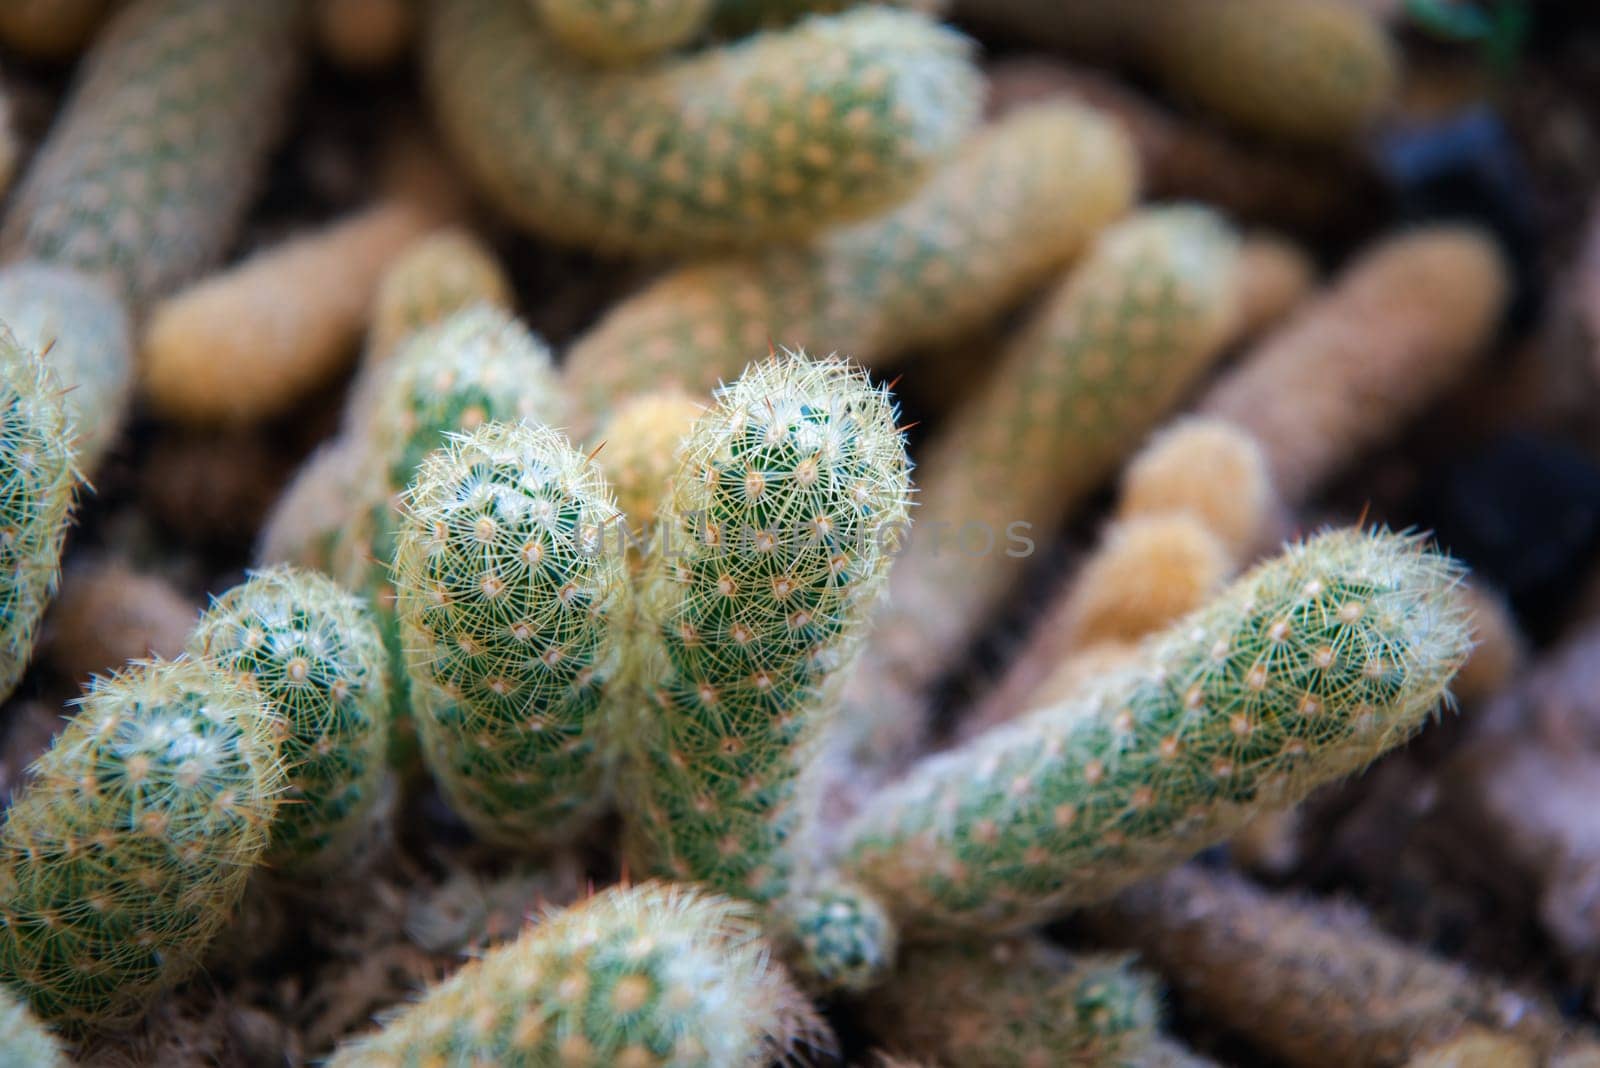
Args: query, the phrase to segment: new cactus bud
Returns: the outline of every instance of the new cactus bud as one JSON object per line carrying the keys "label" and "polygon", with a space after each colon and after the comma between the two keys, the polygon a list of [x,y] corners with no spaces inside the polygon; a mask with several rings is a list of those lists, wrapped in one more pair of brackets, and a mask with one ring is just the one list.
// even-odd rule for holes
{"label": "new cactus bud", "polygon": [[717,1068],[761,1068],[815,1037],[818,1025],[781,971],[774,966],[751,913],[742,905],[686,887],[648,883],[635,887],[610,889],[566,911],[551,913],[510,944],[495,948],[431,990],[374,1034],[352,1042],[335,1053],[328,1068],[415,1068],[434,1063],[481,1063],[513,1068],[590,1064],[634,1068],[713,1066]]}
{"label": "new cactus bud", "polygon": [[284,724],[256,696],[193,660],[137,663],[115,677],[96,680],[72,719],[33,768],[33,778],[13,803],[0,833],[0,972],[43,1018],[69,1030],[126,1025],[141,1016],[158,994],[194,972],[208,943],[230,917],[264,848],[286,778],[280,744]]}
{"label": "new cactus bud", "polygon": [[371,311],[365,363],[369,366],[385,362],[409,336],[473,304],[486,303],[508,310],[514,305],[511,283],[491,251],[467,231],[447,227],[415,240],[387,267],[379,281]]}
{"label": "new cactus bud", "polygon": [[604,443],[596,458],[616,494],[619,508],[634,532],[648,532],[655,524],[659,508],[668,493],[677,465],[677,451],[696,420],[706,411],[706,405],[677,390],[665,390],[639,396],[621,406],[598,434]]}
{"label": "new cactus bud", "polygon": [[1489,235],[1469,227],[1436,225],[1386,239],[1346,269],[1329,293],[1310,302],[1214,385],[1199,404],[1202,413],[1232,422],[1255,436],[1265,451],[1276,487],[1291,503],[1305,500],[1360,452],[1387,439],[1424,405],[1468,370],[1490,342],[1508,298],[1508,270]]}
{"label": "new cactus bud", "polygon": [[812,361],[788,352],[749,368],[696,424],[680,451],[680,468],[662,512],[663,549],[653,553],[640,597],[641,629],[633,667],[647,703],[626,733],[636,750],[631,846],[640,863],[739,897],[769,903],[790,891],[800,778],[837,706],[833,680],[852,655],[908,514],[909,464],[889,394],[843,360]]}
{"label": "new cactus bud", "polygon": [[58,583],[61,553],[79,480],[72,448],[73,431],[62,389],[43,362],[0,324],[0,488],[0,589],[0,697],[12,693],[29,663],[40,619]]}
{"label": "new cactus bud", "polygon": [[328,226],[292,238],[159,302],[152,308],[141,339],[142,388],[157,412],[169,418],[199,423],[258,421],[283,413],[314,388],[336,375],[353,353],[384,270],[405,247],[429,229],[432,211],[404,196],[391,196]]}
{"label": "new cactus bud", "polygon": [[283,567],[257,573],[216,600],[201,620],[188,644],[191,655],[216,670],[231,675],[286,722],[281,751],[290,769],[284,807],[273,824],[265,862],[293,878],[349,870],[374,807],[384,795],[388,713],[386,653],[376,626],[363,603],[320,574]]}
{"label": "new cactus bud", "polygon": [[0,268],[0,318],[22,344],[41,354],[62,386],[70,420],[79,435],[74,444],[80,466],[91,474],[117,438],[125,417],[133,383],[134,363],[129,320],[122,303],[105,284],[75,270],[26,261]]}
{"label": "new cactus bud", "polygon": [[135,309],[199,275],[220,258],[253,194],[276,134],[292,80],[300,6],[247,0],[132,0],[111,19],[80,68],[69,100],[23,180],[0,231],[0,252],[8,259],[30,257],[74,266],[91,275],[104,274]]}
{"label": "new cactus bud", "polygon": [[11,0],[0,7],[0,40],[9,48],[31,58],[57,61],[73,56],[89,41],[110,7],[110,0]]}
{"label": "new cactus bud", "polygon": [[1235,833],[1256,811],[1293,803],[1315,786],[1355,771],[1412,734],[1436,709],[1471,646],[1453,563],[1406,536],[1347,529],[1320,535],[1259,566],[1203,608],[1147,642],[1138,661],[1076,699],[1046,708],[926,761],[870,802],[847,833],[847,870],[881,895],[909,931],[1016,929],[1108,895]]}
{"label": "new cactus bud", "polygon": [[548,32],[574,53],[591,62],[608,65],[622,65],[639,62],[686,43],[705,28],[716,5],[715,0],[530,0]]}
{"label": "new cactus bud", "polygon": [[1361,133],[1394,98],[1398,82],[1398,51],[1379,20],[1339,0],[1163,0],[1145,11],[1140,47],[1146,61],[1177,97],[1198,103],[1243,129],[1269,137],[1323,145],[1345,144]]}
{"label": "new cactus bud", "polygon": [[1131,970],[1124,958],[1074,958],[1035,936],[974,943],[955,942],[908,948],[892,979],[869,996],[862,1018],[877,1040],[899,1053],[946,1065],[983,1065],[995,1068],[1090,1068],[1137,1063],[1136,1054],[1152,1039],[1157,1023],[1157,995],[1151,979]]}
{"label": "new cactus bud", "polygon": [[597,467],[553,429],[523,424],[493,423],[457,436],[423,462],[408,492],[393,573],[415,714],[427,763],[453,809],[484,839],[523,850],[558,843],[580,832],[605,800],[605,765],[599,739],[604,698],[619,667],[625,583],[620,515]]}
{"label": "new cactus bud", "polygon": [[892,572],[890,593],[870,643],[871,652],[850,685],[869,756],[889,761],[913,748],[922,728],[917,703],[900,697],[921,692],[964,650],[1021,573],[1036,538],[1047,538],[1072,508],[1102,481],[1217,357],[1233,316],[1232,277],[1238,241],[1216,215],[1194,206],[1149,210],[1111,228],[1000,357],[996,373],[935,441],[920,469],[917,530]]}
{"label": "new cactus bud", "polygon": [[1164,975],[1192,1009],[1245,1036],[1263,1052],[1301,1068],[1347,1068],[1352,1065],[1396,1065],[1472,1030],[1500,1035],[1528,1045],[1541,1059],[1567,1043],[1571,1030],[1553,1005],[1388,937],[1354,909],[1272,895],[1234,875],[1187,866],[1125,893],[1086,914],[1089,926],[1109,943],[1138,949],[1142,958]]}
{"label": "new cactus bud", "polygon": [[1131,146],[1114,125],[1088,109],[1057,103],[1029,108],[976,134],[908,200],[880,218],[832,231],[806,247],[780,246],[748,256],[682,267],[618,306],[573,348],[564,371],[585,417],[595,419],[628,395],[672,385],[700,396],[741,371],[750,353],[800,338],[818,351],[839,351],[877,368],[914,346],[967,333],[1008,308],[1082,250],[1095,233],[1129,208],[1139,183]]}
{"label": "new cactus bud", "polygon": [[12,994],[4,987],[0,987],[0,1068],[66,1068],[68,1063],[55,1036],[41,1024],[22,1000]]}
{"label": "new cactus bud", "polygon": [[919,15],[871,8],[829,17],[633,71],[603,71],[570,57],[542,30],[527,0],[448,0],[434,5],[426,40],[427,78],[441,126],[487,195],[518,222],[546,236],[604,251],[643,253],[754,246],[813,233],[832,223],[868,216],[905,197],[959,141],[976,116],[979,90],[966,39]]}
{"label": "new cactus bud", "polygon": [[790,955],[796,975],[807,987],[824,992],[860,993],[884,979],[894,961],[898,935],[886,909],[874,896],[861,887],[846,881],[808,887],[792,895],[781,905],[781,930],[784,940],[792,950]]}

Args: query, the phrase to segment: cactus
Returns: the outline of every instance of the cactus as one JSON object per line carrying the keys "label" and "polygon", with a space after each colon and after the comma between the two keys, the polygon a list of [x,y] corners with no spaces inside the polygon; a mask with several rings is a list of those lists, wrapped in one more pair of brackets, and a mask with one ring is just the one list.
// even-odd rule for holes
{"label": "cactus", "polygon": [[618,506],[633,533],[641,536],[655,526],[659,507],[670,490],[672,476],[677,468],[677,451],[697,418],[705,411],[705,405],[678,391],[667,390],[641,395],[621,406],[599,433],[604,445],[595,456],[617,496]]}
{"label": "cactus", "polygon": [[1074,506],[1108,476],[1141,436],[1171,408],[1218,354],[1231,319],[1236,240],[1216,216],[1196,207],[1149,210],[1113,227],[1003,352],[994,376],[946,426],[921,464],[918,530],[892,571],[889,597],[851,690],[869,757],[889,759],[912,748],[923,727],[917,707],[900,696],[922,692],[961,653],[1011,587],[1029,556],[1033,537],[1047,537]]}
{"label": "cactus", "polygon": [[68,1063],[55,1036],[36,1019],[27,1005],[0,986],[0,1068],[66,1068]]}
{"label": "cactus", "polygon": [[135,310],[206,270],[221,257],[251,197],[280,123],[293,73],[299,6],[250,0],[133,0],[112,18],[81,65],[69,100],[17,191],[0,234],[0,252],[8,259],[29,257],[74,266],[91,275],[105,274]]}
{"label": "cactus", "polygon": [[585,59],[598,64],[621,65],[643,61],[687,42],[705,28],[715,7],[715,0],[531,0],[546,30],[565,47]]}
{"label": "cactus", "polygon": [[512,285],[492,253],[467,231],[446,227],[410,243],[383,273],[372,305],[365,361],[369,366],[387,361],[409,336],[473,304],[486,303],[508,310],[513,304]]}
{"label": "cactus", "polygon": [[72,448],[73,432],[62,390],[44,364],[0,324],[0,412],[5,413],[0,429],[0,568],[0,699],[11,694],[27,668],[40,619],[58,583],[60,558],[79,479]]}
{"label": "cactus", "polygon": [[1151,10],[1139,35],[1145,60],[1176,96],[1202,105],[1242,128],[1264,136],[1314,144],[1335,145],[1355,139],[1391,101],[1398,86],[1398,52],[1379,21],[1337,0],[1162,0]]}
{"label": "cactus", "polygon": [[[747,33],[766,27],[786,24],[806,15],[841,11],[857,4],[862,0],[716,0],[713,21],[714,28],[722,34],[738,34]],[[885,0],[889,3],[932,15],[942,15],[948,6],[947,0]]]}
{"label": "cactus", "polygon": [[262,527],[254,557],[258,566],[286,563],[324,572],[333,570],[335,554],[340,544],[351,503],[362,477],[365,460],[359,441],[342,435],[322,444],[308,457],[277,500]]}
{"label": "cactus", "polygon": [[1238,829],[1255,811],[1294,802],[1316,785],[1353,772],[1406,738],[1434,712],[1470,647],[1454,564],[1406,536],[1346,529],[1318,536],[1257,567],[1206,606],[1147,643],[1138,662],[1077,699],[1049,707],[928,761],[872,801],[847,832],[846,869],[890,903],[903,925],[917,930],[1017,928],[1100,898],[1181,860]]}
{"label": "cactus", "polygon": [[829,17],[634,72],[601,72],[569,59],[539,28],[526,0],[445,0],[435,5],[426,41],[428,81],[441,126],[487,195],[518,222],[549,237],[603,251],[643,253],[749,246],[808,235],[831,223],[868,216],[905,197],[958,142],[975,117],[979,89],[965,39],[915,14],[870,9]]}
{"label": "cactus", "polygon": [[1554,1006],[1389,938],[1355,910],[1273,896],[1228,873],[1212,873],[1190,866],[1131,890],[1086,914],[1090,928],[1113,945],[1136,947],[1150,966],[1159,969],[1194,1012],[1246,1036],[1265,1053],[1300,1068],[1347,1068],[1352,1065],[1398,1065],[1473,1028],[1516,1039],[1543,1057],[1570,1041],[1569,1028]]}
{"label": "cactus", "polygon": [[1317,280],[1317,269],[1308,252],[1296,243],[1268,234],[1255,233],[1247,236],[1241,243],[1238,266],[1237,323],[1234,332],[1234,343],[1253,340],[1285,319],[1304,302],[1313,290]]}
{"label": "cactus", "polygon": [[215,670],[233,676],[286,722],[281,751],[290,768],[284,809],[273,824],[264,862],[293,877],[325,875],[337,870],[348,871],[375,805],[383,797],[388,715],[385,650],[374,622],[363,604],[322,575],[284,567],[252,573],[248,580],[217,599],[195,629],[189,644],[190,654]]}
{"label": "cactus", "polygon": [[905,203],[877,219],[834,231],[808,246],[772,248],[752,255],[681,268],[620,305],[572,348],[565,373],[585,416],[595,418],[629,394],[674,385],[698,395],[740,372],[749,355],[776,343],[800,343],[845,354],[876,368],[914,345],[960,335],[1001,312],[1077,254],[1097,231],[1127,209],[1136,194],[1137,174],[1130,144],[1114,126],[1091,111],[1064,103],[1030,108],[978,134]]}
{"label": "cactus", "polygon": [[371,598],[392,659],[393,757],[403,765],[408,762],[412,737],[407,684],[390,572],[400,520],[399,498],[427,454],[444,444],[447,432],[471,430],[492,421],[560,424],[563,400],[547,348],[506,312],[478,303],[411,337],[375,386],[371,411],[357,414],[352,430],[364,465],[352,502],[356,513],[334,549],[334,577]]}
{"label": "cactus", "polygon": [[340,372],[360,335],[384,269],[410,243],[428,230],[433,211],[409,197],[393,195],[326,227],[292,238],[159,302],[151,310],[141,341],[142,385],[155,410],[166,418],[203,424],[254,422],[284,413],[308,392]]}
{"label": "cactus", "polygon": [[80,466],[91,474],[118,437],[130,399],[134,368],[130,325],[123,305],[104,284],[72,269],[53,267],[38,262],[22,262],[0,269],[0,318],[23,344],[42,355],[62,385],[70,421],[79,434],[74,444]]}
{"label": "cactus", "polygon": [[791,950],[790,956],[798,977],[808,988],[827,993],[860,993],[882,980],[894,961],[897,945],[897,932],[882,903],[862,887],[846,882],[798,889],[783,904],[780,922],[781,944]]}
{"label": "cactus", "polygon": [[1508,270],[1489,235],[1466,226],[1436,225],[1386,239],[1346,269],[1331,292],[1311,302],[1211,387],[1199,405],[1201,412],[1234,423],[1255,436],[1266,453],[1276,488],[1289,502],[1302,502],[1356,455],[1393,434],[1427,402],[1465,373],[1491,340],[1508,299]]}
{"label": "cactus", "polygon": [[1152,1037],[1157,1024],[1157,999],[1153,981],[1129,968],[1126,959],[1086,957],[1076,960],[1036,936],[973,943],[957,942],[909,948],[891,981],[868,997],[862,1019],[878,1041],[899,1053],[947,1065],[984,1065],[993,1068],[1100,1068],[1131,1063]]}
{"label": "cactus", "polygon": [[643,631],[632,664],[649,707],[628,730],[635,772],[630,851],[641,863],[738,897],[771,903],[794,889],[792,844],[800,811],[798,781],[837,705],[832,682],[853,653],[908,510],[908,464],[890,396],[847,363],[787,354],[752,367],[717,399],[686,440],[661,525],[667,542],[653,554],[640,596]]}
{"label": "cactus", "polygon": [[91,676],[116,670],[128,661],[149,657],[171,658],[181,654],[201,613],[197,604],[168,579],[156,573],[138,570],[121,556],[89,557],[78,553],[63,575],[60,591],[50,609],[38,655],[62,678],[85,684]]}
{"label": "cactus", "polygon": [[416,718],[427,763],[454,810],[484,839],[523,849],[560,843],[584,828],[605,799],[603,755],[599,739],[606,692],[619,667],[625,577],[619,515],[598,468],[550,428],[491,422],[427,457],[406,495],[407,513],[397,544],[393,574]]}
{"label": "cactus", "polygon": [[284,725],[258,698],[195,661],[138,662],[113,678],[96,680],[78,711],[33,768],[33,779],[13,803],[0,834],[0,972],[43,1018],[70,1030],[127,1024],[140,1016],[158,994],[195,971],[206,945],[231,915],[262,852],[286,777],[279,742]]}
{"label": "cactus", "polygon": [[769,952],[750,913],[738,904],[685,887],[648,883],[632,888],[612,888],[569,910],[549,914],[514,942],[491,950],[427,993],[374,1034],[352,1042],[335,1053],[328,1068],[414,1068],[435,1063],[484,1063],[510,1068],[586,1064],[636,1068],[658,1065],[758,1068],[810,1038],[811,1022],[784,974],[769,963]]}
{"label": "cactus", "polygon": [[110,6],[109,0],[11,0],[0,7],[0,40],[9,48],[31,58],[58,61],[75,55],[94,34]]}

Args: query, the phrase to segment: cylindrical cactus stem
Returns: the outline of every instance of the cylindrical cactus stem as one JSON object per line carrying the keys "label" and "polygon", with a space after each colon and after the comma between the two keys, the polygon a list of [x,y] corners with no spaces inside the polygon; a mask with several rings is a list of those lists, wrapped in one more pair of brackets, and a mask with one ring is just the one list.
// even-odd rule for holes
{"label": "cylindrical cactus stem", "polygon": [[1347,268],[1329,293],[1313,301],[1266,338],[1212,388],[1199,404],[1203,413],[1232,422],[1253,434],[1265,449],[1276,487],[1291,503],[1305,500],[1352,458],[1395,433],[1404,422],[1469,368],[1491,340],[1508,297],[1508,271],[1490,236],[1472,228],[1436,225],[1386,239]]}
{"label": "cylindrical cactus stem", "polygon": [[0,985],[0,1066],[7,1068],[67,1068],[68,1062],[56,1037],[34,1015],[25,1002]]}
{"label": "cylindrical cactus stem", "polygon": [[74,444],[80,466],[91,475],[121,430],[133,383],[134,361],[128,315],[120,299],[102,282],[76,270],[26,260],[0,269],[0,317],[20,342],[42,355],[62,385],[69,416],[78,436]]}
{"label": "cylindrical cactus stem", "polygon": [[620,668],[626,585],[620,515],[596,465],[550,427],[491,422],[427,456],[406,495],[406,513],[396,549],[393,572],[413,705],[427,763],[451,806],[483,839],[524,850],[558,844],[582,831],[606,800],[605,763],[600,737],[607,692]]}
{"label": "cylindrical cactus stem", "polygon": [[265,863],[291,877],[313,877],[347,869],[360,851],[371,813],[385,793],[388,713],[386,652],[373,619],[363,603],[321,574],[283,567],[255,573],[214,602],[193,633],[188,649],[197,660],[236,679],[285,721],[281,750],[290,770],[285,805],[272,826]]}
{"label": "cylindrical cactus stem", "polygon": [[152,309],[141,340],[141,384],[158,415],[201,424],[254,422],[283,413],[310,390],[334,376],[353,353],[383,272],[401,251],[430,227],[433,212],[408,196],[387,196],[372,206],[328,226],[290,239],[157,303]]}
{"label": "cylindrical cactus stem", "polygon": [[976,116],[979,87],[964,38],[919,15],[871,8],[824,18],[635,71],[603,71],[569,57],[541,28],[527,0],[445,0],[434,5],[426,40],[428,81],[442,127],[487,195],[518,222],[549,237],[605,251],[645,253],[753,246],[814,233],[833,223],[868,216],[905,197],[960,140]]}
{"label": "cylindrical cactus stem", "polygon": [[42,360],[0,324],[0,462],[0,605],[0,699],[11,694],[22,677],[32,653],[39,622],[58,585],[61,552],[80,480],[72,445],[74,433],[62,388]]}
{"label": "cylindrical cactus stem", "polygon": [[1287,318],[1312,292],[1317,280],[1316,267],[1307,251],[1289,240],[1271,234],[1256,233],[1247,235],[1241,243],[1237,272],[1236,321],[1233,331],[1235,345],[1252,341]]}
{"label": "cylindrical cactus stem", "polygon": [[284,725],[256,696],[193,660],[137,663],[120,675],[96,680],[73,717],[33,768],[33,778],[13,803],[0,834],[0,972],[43,1018],[70,1030],[127,1024],[143,1014],[157,995],[195,971],[206,946],[231,915],[264,848],[286,778],[280,746]]}
{"label": "cylindrical cactus stem", "polygon": [[346,434],[322,443],[304,462],[278,499],[262,527],[254,555],[257,565],[290,564],[327,573],[333,571],[336,553],[361,482],[365,464],[360,442]]}
{"label": "cylindrical cactus stem", "polygon": [[[601,443],[595,457],[617,497],[617,503],[635,543],[646,551],[657,522],[659,509],[670,491],[672,479],[678,468],[678,449],[708,405],[682,392],[669,389],[641,395],[621,405],[597,435]],[[635,545],[630,543],[629,563],[636,571],[646,563],[644,552],[634,552]]]}
{"label": "cylindrical cactus stem", "polygon": [[1263,136],[1318,145],[1341,145],[1359,136],[1390,103],[1398,86],[1399,53],[1380,21],[1340,0],[1160,0],[1146,7],[1138,45],[1146,63],[1179,99],[1199,104],[1238,127]]}
{"label": "cylindrical cactus stem", "polygon": [[1543,1056],[1564,1043],[1569,1032],[1554,1006],[1390,938],[1355,910],[1274,896],[1233,875],[1187,866],[1125,893],[1086,914],[1092,928],[1111,944],[1137,949],[1147,964],[1161,972],[1194,1010],[1250,1039],[1256,1046],[1298,1068],[1345,1068],[1355,1064],[1395,1066],[1472,1028],[1518,1038]]}
{"label": "cylindrical cactus stem", "polygon": [[105,274],[134,310],[204,272],[220,258],[251,198],[280,124],[295,67],[299,5],[237,0],[132,0],[112,18],[83,62],[70,97],[17,192],[0,233],[0,251],[7,259],[35,258],[74,266],[92,275]]}
{"label": "cylindrical cactus stem", "polygon": [[1036,539],[1047,539],[1073,507],[1107,477],[1147,431],[1173,407],[1219,352],[1233,317],[1232,278],[1238,241],[1216,215],[1188,206],[1149,210],[1111,228],[1000,357],[994,376],[936,439],[919,469],[918,529],[892,571],[889,596],[850,691],[867,759],[890,763],[914,747],[924,728],[915,702],[902,697],[924,691],[965,649],[1021,573]]}
{"label": "cylindrical cactus stem", "polygon": [[1293,803],[1315,786],[1355,771],[1412,734],[1437,708],[1470,646],[1453,563],[1407,536],[1347,529],[1320,535],[1255,568],[1209,604],[1146,643],[1137,662],[1073,700],[1042,709],[947,753],[928,758],[869,803],[846,834],[845,868],[893,907],[907,935],[953,929],[1006,930],[1037,923],[1165,869],[1236,831],[1257,811]]}
{"label": "cylindrical cactus stem", "polygon": [[898,933],[886,909],[874,894],[847,880],[833,880],[830,875],[794,892],[780,905],[778,923],[780,950],[784,949],[797,978],[807,989],[823,993],[860,993],[878,984],[889,972],[896,955]]}
{"label": "cylindrical cactus stem", "polygon": [[549,34],[574,53],[591,62],[604,65],[636,64],[686,43],[705,29],[715,8],[717,0],[530,0]]}
{"label": "cylindrical cactus stem", "polygon": [[773,902],[793,890],[793,840],[801,811],[799,782],[838,706],[834,681],[851,658],[908,516],[909,464],[890,394],[843,360],[814,361],[787,352],[748,369],[696,424],[680,451],[680,467],[662,511],[662,547],[653,552],[640,597],[641,620],[633,667],[646,704],[625,731],[635,753],[630,850],[640,864],[756,902]]}
{"label": "cylindrical cactus stem", "polygon": [[405,55],[413,44],[419,15],[417,0],[320,0],[312,8],[312,30],[322,52],[336,64],[348,70],[364,73],[390,67]]}
{"label": "cylindrical cactus stem", "polygon": [[510,310],[514,301],[511,283],[491,250],[468,231],[452,227],[435,231],[412,242],[383,271],[372,303],[364,363],[369,367],[386,362],[406,338],[473,304],[484,303]]}
{"label": "cylindrical cactus stem", "polygon": [[844,353],[869,366],[880,367],[909,347],[966,333],[1007,308],[1079,253],[1096,232],[1127,210],[1137,194],[1137,172],[1129,144],[1113,124],[1089,110],[1068,104],[1046,104],[1025,110],[976,134],[908,200],[880,218],[830,232],[806,247],[781,246],[747,256],[680,268],[634,297],[625,300],[571,349],[565,372],[585,419],[596,419],[628,395],[673,385],[698,396],[738,374],[751,354],[785,342]]}
{"label": "cylindrical cactus stem", "polygon": [[613,1065],[617,1068],[676,1065],[758,1068],[822,1037],[821,1025],[771,957],[748,907],[689,887],[647,883],[633,888],[611,888],[579,905],[547,915],[513,942],[493,949],[429,991],[375,1033],[349,1043],[334,1054],[328,1068],[411,1068],[434,1063],[484,1063],[510,1068],[540,1068],[547,1065]]}
{"label": "cylindrical cactus stem", "polygon": [[11,0],[0,7],[0,40],[6,47],[33,59],[60,60],[75,56],[95,33],[111,5],[110,0]]}
{"label": "cylindrical cactus stem", "polygon": [[959,941],[907,948],[892,978],[867,998],[860,1018],[876,1040],[895,1052],[946,1065],[984,1065],[996,1068],[1095,1068],[1138,1063],[1137,1054],[1151,1041],[1157,1025],[1158,997],[1153,980],[1132,970],[1124,957],[1073,957],[1034,935],[977,942]]}

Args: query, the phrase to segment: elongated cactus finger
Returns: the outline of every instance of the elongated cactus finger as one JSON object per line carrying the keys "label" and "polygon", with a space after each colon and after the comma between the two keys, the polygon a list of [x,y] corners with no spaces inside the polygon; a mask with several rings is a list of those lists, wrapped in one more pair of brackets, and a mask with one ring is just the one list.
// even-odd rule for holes
{"label": "elongated cactus finger", "polygon": [[634,72],[603,72],[567,57],[539,26],[526,0],[442,0],[434,5],[426,40],[428,81],[442,127],[488,196],[516,221],[546,236],[600,250],[639,253],[745,247],[809,235],[829,224],[870,215],[905,197],[958,142],[976,116],[978,87],[964,38],[916,14],[870,9],[824,18]]}
{"label": "elongated cactus finger", "polygon": [[715,0],[531,0],[546,28],[562,45],[591,62],[620,65],[639,62],[685,43],[705,28],[715,7]]}

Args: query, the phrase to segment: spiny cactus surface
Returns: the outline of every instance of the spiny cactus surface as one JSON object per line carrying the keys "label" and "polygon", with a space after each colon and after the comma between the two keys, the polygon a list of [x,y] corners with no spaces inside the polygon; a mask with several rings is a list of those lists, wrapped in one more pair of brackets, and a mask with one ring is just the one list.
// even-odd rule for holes
{"label": "spiny cactus surface", "polygon": [[425,460],[407,494],[407,516],[401,530],[393,569],[413,699],[427,763],[454,808],[480,835],[501,844],[527,848],[573,836],[604,802],[601,715],[608,685],[618,668],[624,585],[620,516],[597,467],[550,427],[492,423],[453,439]]}
{"label": "spiny cactus surface", "polygon": [[1405,739],[1435,710],[1470,647],[1453,563],[1406,536],[1347,529],[1321,535],[1252,570],[1211,603],[1147,643],[1139,660],[1081,697],[1037,712],[919,765],[909,776],[871,801],[848,833],[847,867],[919,930],[1017,928],[1104,896],[1226,837],[1262,808],[1291,803],[1319,783],[1350,773]]}
{"label": "spiny cactus surface", "polygon": [[61,552],[78,481],[72,442],[74,433],[60,385],[41,360],[0,324],[0,668],[0,695],[9,695],[23,675],[33,650],[38,624],[57,585]]}
{"label": "spiny cactus surface", "polygon": [[158,994],[194,972],[209,941],[229,919],[264,848],[287,776],[280,747],[285,724],[259,698],[194,660],[135,664],[119,676],[97,680],[66,727],[34,767],[32,780],[14,801],[0,835],[0,972],[42,1017],[70,1030],[130,1024],[145,1012]]}
{"label": "spiny cactus surface", "polygon": [[675,878],[699,880],[734,896],[769,902],[790,890],[792,840],[798,815],[797,782],[836,706],[830,682],[851,655],[907,514],[909,465],[890,396],[842,360],[812,361],[787,353],[749,369],[698,422],[681,450],[679,471],[661,515],[664,544],[654,549],[644,588],[634,668],[647,705],[628,732],[635,749],[634,852]]}
{"label": "spiny cactus surface", "polygon": [[751,914],[741,905],[685,887],[649,883],[608,890],[573,908],[548,915],[514,941],[470,963],[371,1035],[336,1051],[329,1068],[419,1068],[435,1064],[491,1064],[507,1068],[542,1068],[557,1065],[608,1065],[625,1068],[759,1068],[808,1038],[798,995],[774,965]]}
{"label": "spiny cactus surface", "polygon": [[548,32],[579,56],[600,64],[625,64],[644,60],[687,42],[705,27],[715,6],[714,0],[531,0]]}
{"label": "spiny cactus surface", "polygon": [[605,72],[568,57],[539,26],[526,0],[442,0],[434,5],[426,41],[428,80],[441,125],[484,190],[513,219],[547,236],[601,250],[643,253],[754,245],[808,235],[830,223],[865,217],[906,196],[959,141],[975,117],[978,89],[965,38],[913,13],[869,9],[823,18],[635,71]]}
{"label": "spiny cactus surface", "polygon": [[881,981],[893,963],[897,946],[897,931],[886,909],[873,894],[850,882],[830,882],[795,891],[782,905],[782,935],[795,951],[792,955],[797,976],[809,987],[824,992],[858,993]]}
{"label": "spiny cactus surface", "polygon": [[1096,232],[1127,210],[1136,195],[1137,171],[1132,148],[1116,126],[1088,109],[1060,102],[1028,108],[976,134],[904,203],[876,219],[832,231],[808,246],[778,246],[752,255],[682,267],[618,306],[572,349],[564,371],[584,417],[596,418],[630,395],[671,385],[698,395],[739,374],[750,355],[776,343],[844,353],[875,369],[919,343],[948,340],[1000,313],[1082,250]]}
{"label": "spiny cactus surface", "polygon": [[388,716],[386,651],[367,606],[323,575],[282,567],[256,573],[215,601],[194,632],[188,648],[197,659],[236,679],[286,721],[281,751],[291,770],[284,808],[273,823],[266,862],[292,875],[325,874],[348,862],[357,851],[368,815],[384,794]]}
{"label": "spiny cactus surface", "polygon": [[219,259],[252,195],[280,123],[295,65],[299,4],[246,0],[134,0],[119,11],[101,33],[79,71],[72,94],[14,198],[0,234],[0,251],[7,259],[30,257],[74,266],[90,274],[104,274],[135,308],[195,277]]}

